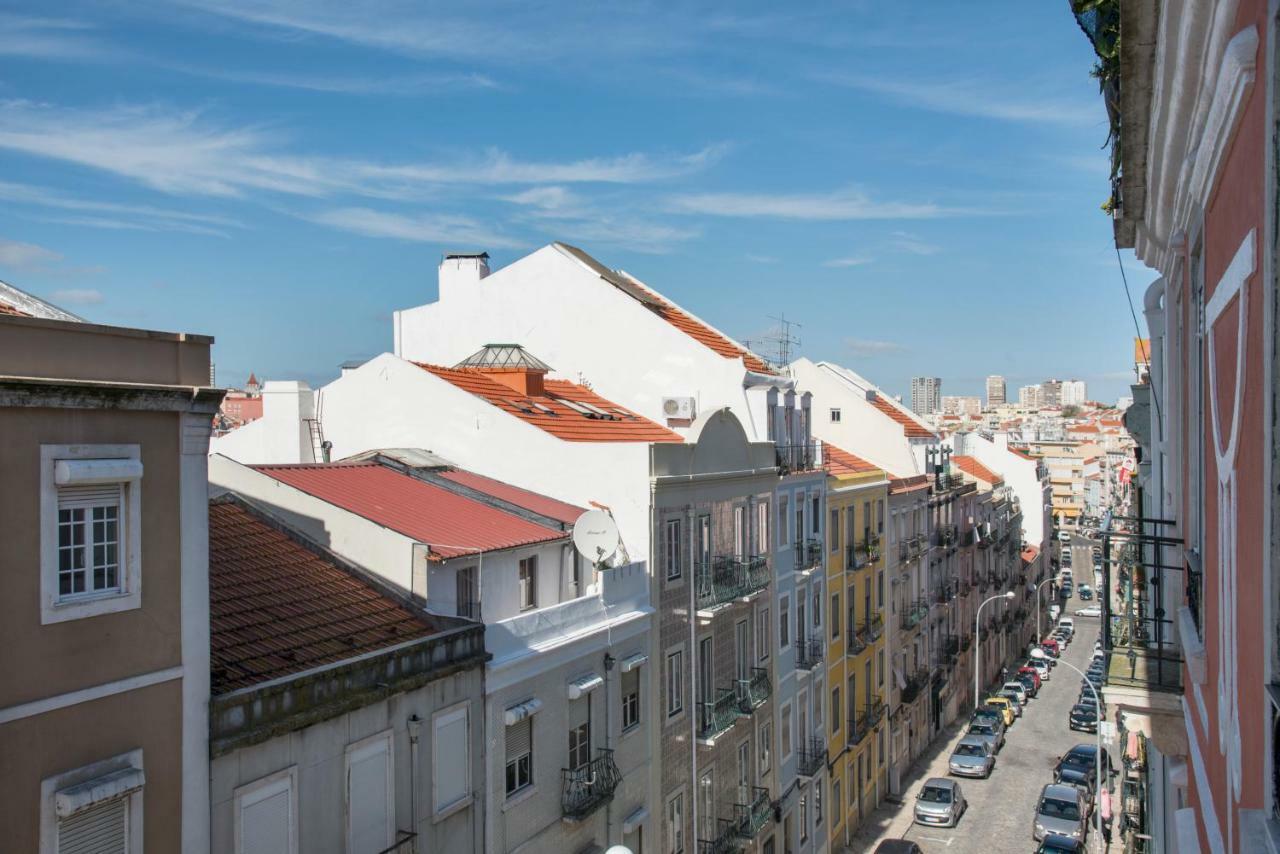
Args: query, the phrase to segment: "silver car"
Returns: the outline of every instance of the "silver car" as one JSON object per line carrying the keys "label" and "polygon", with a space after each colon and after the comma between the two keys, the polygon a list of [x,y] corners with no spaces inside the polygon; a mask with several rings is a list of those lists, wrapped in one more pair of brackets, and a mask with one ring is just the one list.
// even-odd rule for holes
{"label": "silver car", "polygon": [[1018,698],[1019,704],[1025,706],[1029,700],[1029,696],[1025,686],[1021,682],[1011,680],[1003,684],[1001,692],[1013,692]]}
{"label": "silver car", "polygon": [[1083,842],[1088,829],[1088,812],[1089,802],[1083,789],[1074,785],[1054,783],[1044,786],[1038,802],[1033,822],[1033,838],[1040,842],[1047,834],[1055,834]]}
{"label": "silver car", "polygon": [[999,751],[1005,742],[1005,729],[1003,721],[988,719],[973,720],[969,725],[965,738],[976,738],[986,742],[993,754]]}
{"label": "silver car", "polygon": [[965,736],[956,745],[949,759],[948,769],[950,774],[959,776],[988,777],[994,768],[996,759],[993,749],[987,739],[977,736]]}
{"label": "silver car", "polygon": [[929,778],[923,785],[916,799],[914,811],[914,819],[916,823],[927,825],[951,827],[956,826],[967,805],[957,782],[944,778]]}

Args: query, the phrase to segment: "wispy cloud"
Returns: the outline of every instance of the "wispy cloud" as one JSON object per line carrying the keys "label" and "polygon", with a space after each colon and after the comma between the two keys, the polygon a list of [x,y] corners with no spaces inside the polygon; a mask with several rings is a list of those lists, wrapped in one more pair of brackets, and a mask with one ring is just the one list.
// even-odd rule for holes
{"label": "wispy cloud", "polygon": [[0,266],[25,271],[32,271],[46,268],[61,261],[62,257],[59,253],[38,245],[0,238]]}
{"label": "wispy cloud", "polygon": [[31,16],[0,12],[0,56],[50,60],[72,60],[103,59],[115,52],[87,34],[93,29],[91,23],[70,19]]}
{"label": "wispy cloud", "polygon": [[679,227],[649,219],[641,212],[631,210],[625,200],[600,202],[587,199],[562,186],[532,187],[502,199],[524,209],[515,219],[563,239],[588,243],[620,246],[647,253],[666,253],[675,244],[698,236],[701,232],[697,228]]}
{"label": "wispy cloud", "polygon": [[369,237],[391,238],[409,241],[495,248],[521,248],[526,244],[509,236],[490,230],[475,220],[465,216],[434,214],[411,215],[392,213],[360,207],[350,207],[324,211],[303,216],[308,220],[337,229]]}
{"label": "wispy cloud", "polygon": [[921,219],[940,217],[962,212],[956,209],[948,209],[932,203],[916,203],[874,200],[865,192],[851,188],[825,193],[806,194],[710,193],[680,195],[671,199],[671,207],[675,212],[734,217],[758,217],[815,221]]}
{"label": "wispy cloud", "polygon": [[822,266],[834,268],[844,268],[862,266],[872,262],[873,258],[862,256],[850,256],[828,260]]}
{"label": "wispy cloud", "polygon": [[0,200],[10,203],[67,212],[51,216],[36,217],[49,222],[98,228],[152,231],[172,231],[221,236],[226,236],[228,229],[241,227],[241,223],[229,217],[188,212],[151,206],[99,201],[74,197],[49,188],[18,183],[0,182]]}
{"label": "wispy cloud", "polygon": [[903,345],[896,342],[881,340],[854,338],[845,338],[844,343],[845,348],[852,354],[865,357],[900,353],[905,352],[907,348]]}
{"label": "wispy cloud", "polygon": [[237,83],[278,88],[287,88],[334,94],[367,95],[416,96],[474,90],[493,90],[501,88],[492,77],[478,73],[409,73],[385,77],[314,75],[266,71],[256,71],[231,68],[178,65],[170,69],[186,74]]}
{"label": "wispy cloud", "polygon": [[750,262],[762,264],[770,264],[777,263],[779,259],[774,256],[755,254],[748,254],[744,257]]}
{"label": "wispy cloud", "polygon": [[896,76],[878,76],[830,73],[822,73],[818,78],[833,84],[874,94],[907,106],[949,114],[1018,122],[1083,126],[1097,124],[1103,117],[1097,98],[1091,101],[1049,96],[1037,98],[1027,98],[1028,86],[1017,91],[987,81],[969,80],[906,80]]}
{"label": "wispy cloud", "polygon": [[72,288],[53,291],[53,300],[59,303],[75,305],[93,305],[103,303],[105,298],[101,291],[94,289]]}
{"label": "wispy cloud", "polygon": [[940,247],[926,242],[917,235],[902,231],[897,231],[891,235],[889,243],[898,250],[912,254],[923,256],[928,256],[936,254],[941,251]]}

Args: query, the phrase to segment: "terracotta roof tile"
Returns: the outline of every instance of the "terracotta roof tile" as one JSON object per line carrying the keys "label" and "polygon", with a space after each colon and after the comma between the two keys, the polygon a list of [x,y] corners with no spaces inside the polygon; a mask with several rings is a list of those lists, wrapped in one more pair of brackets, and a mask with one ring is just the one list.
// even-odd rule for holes
{"label": "terracotta roof tile", "polygon": [[925,489],[929,489],[929,479],[928,475],[923,474],[905,477],[896,477],[890,474],[889,491],[894,494]]}
{"label": "terracotta roof tile", "polygon": [[876,393],[869,401],[873,406],[903,427],[904,434],[910,438],[937,438],[935,434],[922,426],[878,393]]}
{"label": "terracotta roof tile", "polygon": [[762,359],[663,299],[663,305],[651,306],[651,310],[670,324],[725,358],[742,358],[745,367],[753,372],[771,375],[777,373]]}
{"label": "terracotta roof tile", "polygon": [[975,458],[967,455],[953,455],[951,459],[952,465],[956,466],[965,473],[978,480],[994,485],[1003,483],[1003,477],[989,469]]}
{"label": "terracotta roof tile", "polygon": [[830,443],[822,442],[822,452],[825,466],[829,473],[837,475],[852,474],[878,471],[877,467],[865,460]]}
{"label": "terracotta roof tile", "polygon": [[1009,445],[1007,449],[1011,452],[1027,460],[1035,460],[1036,458],[1024,449]]}
{"label": "terracotta roof tile", "polygon": [[[477,369],[469,368],[450,368],[422,363],[414,363],[423,369],[467,392],[482,398],[496,407],[565,441],[594,442],[682,442],[682,438],[676,433],[604,398],[584,387],[564,380],[544,379],[545,396],[524,397]],[[613,418],[589,417],[562,402],[566,401],[605,410]]]}
{"label": "terracotta roof tile", "polygon": [[29,313],[20,310],[4,302],[0,302],[0,315],[18,316],[25,317],[31,317]]}
{"label": "terracotta roof tile", "polygon": [[318,464],[253,466],[256,470],[329,503],[428,545],[433,558],[437,560],[471,554],[476,550],[490,551],[567,538],[567,532],[530,521],[520,516],[458,494],[376,463],[332,463]]}
{"label": "terracotta roof tile", "polygon": [[435,633],[439,628],[428,614],[413,612],[326,558],[263,521],[238,504],[228,502],[209,505],[209,554],[211,681],[214,696]]}
{"label": "terracotta roof tile", "polygon": [[1029,564],[1035,561],[1039,554],[1039,548],[1033,545],[1028,545],[1021,550],[1021,557],[1024,562]]}
{"label": "terracotta roof tile", "polygon": [[1149,339],[1141,338],[1134,338],[1134,355],[1135,363],[1150,363],[1150,344]]}
{"label": "terracotta roof tile", "polygon": [[438,476],[538,514],[568,524],[573,524],[586,509],[466,470],[447,470],[438,472]]}

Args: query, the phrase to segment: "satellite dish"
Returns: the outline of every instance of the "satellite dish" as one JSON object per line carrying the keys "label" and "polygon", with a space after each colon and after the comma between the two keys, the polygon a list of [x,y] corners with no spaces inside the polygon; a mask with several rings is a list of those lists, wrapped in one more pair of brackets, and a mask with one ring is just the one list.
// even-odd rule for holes
{"label": "satellite dish", "polygon": [[574,523],[572,537],[575,548],[586,559],[597,565],[611,558],[617,551],[619,544],[619,533],[616,523],[610,515],[600,510],[590,510],[583,513]]}

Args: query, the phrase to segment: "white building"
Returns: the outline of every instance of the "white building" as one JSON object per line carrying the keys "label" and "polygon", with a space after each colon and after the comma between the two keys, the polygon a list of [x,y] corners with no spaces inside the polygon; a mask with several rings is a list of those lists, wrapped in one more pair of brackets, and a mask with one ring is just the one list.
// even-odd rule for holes
{"label": "white building", "polygon": [[941,408],[941,379],[936,377],[913,377],[911,383],[911,410],[918,415],[925,416],[933,414]]}
{"label": "white building", "polygon": [[987,408],[993,408],[1007,403],[1006,386],[1006,382],[1004,377],[999,375],[991,375],[986,378],[986,386]]}
{"label": "white building", "polygon": [[1079,406],[1084,404],[1088,401],[1086,381],[1080,380],[1066,380],[1061,383],[1061,404],[1064,406],[1072,405]]}
{"label": "white building", "polygon": [[1041,386],[1037,385],[1027,385],[1020,387],[1018,400],[1020,407],[1030,409],[1038,408],[1044,404],[1044,399]]}

